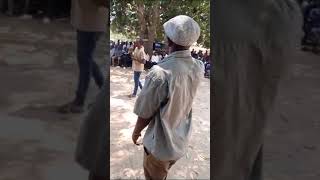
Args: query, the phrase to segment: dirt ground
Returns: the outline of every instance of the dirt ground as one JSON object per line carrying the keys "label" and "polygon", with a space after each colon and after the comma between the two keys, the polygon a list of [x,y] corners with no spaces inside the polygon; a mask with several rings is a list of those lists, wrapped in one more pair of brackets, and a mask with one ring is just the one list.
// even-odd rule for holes
{"label": "dirt ground", "polygon": [[320,180],[320,171],[319,167],[320,161],[320,113],[319,109],[320,105],[320,57],[310,53],[303,52],[299,52],[298,56],[289,62],[288,75],[280,85],[279,94],[274,111],[270,117],[265,139],[264,162],[265,180]]}
{"label": "dirt ground", "polygon": [[[78,70],[75,56],[75,33],[67,21],[63,22],[55,22],[45,25],[37,20],[21,20],[17,18],[9,18],[0,15],[0,82],[2,82],[0,93],[0,180],[15,180],[19,179],[30,180],[83,180],[87,179],[87,173],[74,162],[74,150],[80,123],[85,114],[79,115],[63,115],[56,113],[56,107],[73,99],[77,81]],[[105,49],[101,45],[97,52],[97,59],[105,72],[105,67],[102,66],[105,62]],[[92,102],[97,93],[97,89],[92,81],[88,96],[88,103]]]}
{"label": "dirt ground", "polygon": [[[110,129],[110,171],[111,179],[144,179],[142,166],[143,160],[143,147],[132,144],[131,136],[137,117],[133,112],[133,108],[135,100],[127,97],[127,95],[131,94],[133,89],[133,73],[131,69],[123,69],[119,67],[112,67],[110,72],[110,104],[111,108]],[[209,79],[203,78],[194,102],[193,109],[193,130],[187,155],[177,162],[172,168],[168,177],[168,179],[209,179],[210,175],[210,102],[209,98],[210,92],[210,86]],[[142,83],[143,81],[146,73],[144,73],[142,77]]]}

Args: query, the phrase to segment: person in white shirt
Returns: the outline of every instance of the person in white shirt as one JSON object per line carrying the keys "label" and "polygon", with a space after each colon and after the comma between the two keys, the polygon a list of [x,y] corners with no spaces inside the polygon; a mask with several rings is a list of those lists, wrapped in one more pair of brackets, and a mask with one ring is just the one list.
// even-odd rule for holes
{"label": "person in white shirt", "polygon": [[132,42],[127,43],[127,46],[126,47],[128,51],[131,46]]}
{"label": "person in white shirt", "polygon": [[145,53],[144,57],[145,61],[150,61],[151,59],[148,53]]}
{"label": "person in white shirt", "polygon": [[134,90],[132,94],[128,96],[131,98],[136,97],[137,91],[139,86],[141,90],[142,89],[142,85],[140,81],[140,76],[144,69],[144,64],[146,61],[146,55],[144,50],[143,41],[142,39],[138,39],[136,43],[137,45],[133,53],[132,64],[132,68],[134,72]]}
{"label": "person in white shirt", "polygon": [[154,53],[151,58],[151,62],[154,63],[158,63],[160,59],[160,58],[158,54],[159,53],[154,52]]}
{"label": "person in white shirt", "polygon": [[125,42],[123,43],[122,52],[125,53],[127,52],[127,43],[129,42]]}

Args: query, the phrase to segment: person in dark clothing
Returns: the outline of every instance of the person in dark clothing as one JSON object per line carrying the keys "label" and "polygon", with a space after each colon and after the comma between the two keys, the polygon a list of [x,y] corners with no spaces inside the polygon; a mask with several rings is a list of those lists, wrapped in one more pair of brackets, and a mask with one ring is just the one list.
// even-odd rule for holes
{"label": "person in dark clothing", "polygon": [[319,2],[311,1],[307,3],[302,7],[302,11],[304,16],[304,25],[303,23],[304,36],[302,39],[302,46],[303,44],[302,50],[312,50],[317,46],[319,46],[320,42],[319,43],[319,38],[320,18],[320,4]]}
{"label": "person in dark clothing", "polygon": [[120,54],[120,55],[118,59],[118,65],[121,67],[123,67],[125,59],[126,51],[126,43],[124,42],[122,42],[120,46],[121,50],[119,48]]}
{"label": "person in dark clothing", "polygon": [[85,169],[89,170],[89,176],[88,180],[107,180],[107,167],[110,163],[107,163],[107,129],[107,121],[110,116],[106,108],[106,103],[105,99],[109,96],[108,90],[105,84],[100,91],[101,92],[97,95],[95,103],[93,104],[84,120],[81,124],[80,130],[76,146],[75,155],[75,161]]}
{"label": "person in dark clothing", "polygon": [[204,63],[205,67],[205,75],[204,73],[205,77],[211,78],[210,77],[210,71],[211,67],[210,56],[211,55],[206,56]]}
{"label": "person in dark clothing", "polygon": [[57,2],[59,1],[53,0],[46,0],[44,4],[44,14],[43,23],[47,24],[48,23],[49,23],[56,17],[58,9],[58,5]]}
{"label": "person in dark clothing", "polygon": [[122,53],[123,48],[123,44],[119,42],[121,41],[119,39],[118,42],[116,46],[115,52],[115,56],[113,60],[112,61],[113,66],[116,67],[114,66],[119,66],[120,64]]}
{"label": "person in dark clothing", "polygon": [[193,50],[192,48],[191,55],[192,57],[195,52],[194,48]]}
{"label": "person in dark clothing", "polygon": [[[79,113],[83,112],[87,93],[91,77],[92,75],[97,85],[100,89],[104,83],[104,78],[100,68],[94,60],[93,57],[96,47],[97,42],[101,36],[106,30],[106,26],[107,18],[105,15],[107,13],[107,9],[96,5],[90,0],[86,0],[86,3],[82,4],[84,1],[72,0],[72,10],[71,22],[73,26],[76,30],[77,36],[77,61],[79,69],[78,84],[76,92],[76,96],[73,101],[70,102],[61,106],[58,110],[61,113]],[[88,18],[83,18],[83,12],[93,18],[88,22]]]}
{"label": "person in dark clothing", "polygon": [[77,31],[77,60],[80,71],[78,85],[76,93],[76,97],[74,101],[65,105],[61,108],[60,112],[64,112],[66,113],[70,111],[77,113],[83,111],[83,107],[85,103],[86,95],[89,87],[90,77],[92,75],[98,87],[101,88],[104,82],[103,76],[99,67],[93,59],[93,53],[96,47],[96,43],[101,35],[101,33],[92,33]]}
{"label": "person in dark clothing", "polygon": [[[29,14],[30,6],[30,0],[9,0],[5,1],[0,1],[1,5],[1,10],[5,9],[6,11],[7,9],[6,13],[7,15],[12,16],[18,14]],[[28,15],[28,18],[30,18],[30,15]],[[5,7],[7,8],[4,8]]]}
{"label": "person in dark clothing", "polygon": [[192,55],[193,58],[198,59],[199,56],[198,55],[194,50],[194,53]]}
{"label": "person in dark clothing", "polygon": [[199,50],[198,54],[198,58],[196,58],[200,60],[204,57],[203,56],[202,50]]}

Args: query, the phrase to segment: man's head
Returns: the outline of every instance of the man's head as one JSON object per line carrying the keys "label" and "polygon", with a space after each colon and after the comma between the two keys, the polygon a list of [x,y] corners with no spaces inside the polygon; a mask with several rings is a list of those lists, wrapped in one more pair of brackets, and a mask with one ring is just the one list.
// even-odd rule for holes
{"label": "man's head", "polygon": [[175,43],[168,37],[167,38],[167,42],[168,46],[169,50],[168,48],[169,53],[176,51],[187,50],[191,47],[189,46],[182,46]]}
{"label": "man's head", "polygon": [[173,18],[168,21],[163,25],[166,37],[167,37],[169,49],[170,51],[171,52],[179,50],[185,50],[189,49],[191,45],[195,43],[198,39],[200,35],[200,28],[197,22],[194,21],[191,17],[183,15],[180,15]]}
{"label": "man's head", "polygon": [[136,40],[136,44],[139,49],[142,47],[144,42],[143,39],[139,38]]}

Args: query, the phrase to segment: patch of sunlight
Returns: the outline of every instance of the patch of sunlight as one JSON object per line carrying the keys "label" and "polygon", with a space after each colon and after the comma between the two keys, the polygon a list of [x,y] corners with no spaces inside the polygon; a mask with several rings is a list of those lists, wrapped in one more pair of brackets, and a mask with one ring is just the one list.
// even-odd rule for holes
{"label": "patch of sunlight", "polygon": [[128,151],[126,150],[120,150],[118,151],[113,153],[113,157],[122,157],[127,155],[128,153]]}
{"label": "patch of sunlight", "polygon": [[123,174],[127,177],[133,178],[134,177],[143,175],[143,170],[139,169],[134,170],[134,169],[129,168],[125,168],[122,172],[123,172]]}
{"label": "patch of sunlight", "polygon": [[120,78],[113,77],[111,78],[111,82],[114,83],[120,83],[118,82],[126,83],[128,80],[128,78],[125,78],[118,76]]}
{"label": "patch of sunlight", "polygon": [[[126,162],[131,161],[131,160],[134,156],[133,157],[133,152],[129,150],[132,149],[132,148],[125,147],[121,150],[112,150],[110,156],[110,166],[113,167],[118,167],[119,165],[123,166],[122,162]],[[135,145],[132,145],[133,148]],[[126,149],[127,150],[122,150],[124,149]]]}
{"label": "patch of sunlight", "polygon": [[133,107],[124,100],[110,97],[110,105],[112,108],[115,107],[120,107],[124,109],[130,109]]}
{"label": "patch of sunlight", "polygon": [[[133,89],[134,88],[127,87],[129,88],[124,88],[127,90],[119,90],[115,92],[115,90],[114,92],[112,88],[111,90],[110,97],[116,99],[121,99],[126,100],[122,98],[124,98],[124,97],[128,99],[126,99],[127,103],[131,102],[129,103],[133,102],[133,99],[130,99],[126,96],[132,93]],[[116,96],[125,96],[120,98]],[[118,89],[120,88],[116,88],[114,89]]]}
{"label": "patch of sunlight", "polygon": [[122,140],[126,141],[131,142],[131,138],[134,127],[128,129],[124,129],[120,130],[121,138]]}
{"label": "patch of sunlight", "polygon": [[137,118],[137,114],[136,116],[133,112],[129,111],[131,112],[127,112],[123,113],[123,115],[127,121],[128,122],[130,123],[130,126],[134,125]]}

